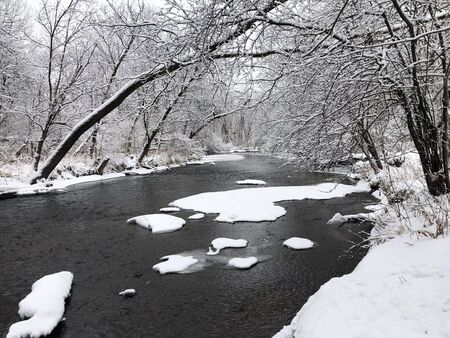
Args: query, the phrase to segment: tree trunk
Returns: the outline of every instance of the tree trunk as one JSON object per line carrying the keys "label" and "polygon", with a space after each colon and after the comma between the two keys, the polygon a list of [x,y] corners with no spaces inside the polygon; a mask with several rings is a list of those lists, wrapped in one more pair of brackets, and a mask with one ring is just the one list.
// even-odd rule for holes
{"label": "tree trunk", "polygon": [[[362,140],[366,146],[367,148],[368,155],[371,165],[375,171],[376,172],[383,169],[383,166],[379,155],[372,137],[367,127],[364,127],[363,122],[358,120],[357,124],[359,128],[359,133]],[[363,146],[360,147],[363,148]]]}
{"label": "tree trunk", "polygon": [[100,126],[100,123],[96,123],[98,124],[95,124],[94,129],[91,136],[91,142],[89,151],[89,155],[91,159],[96,158],[97,156],[97,142],[98,134]]}
{"label": "tree trunk", "polygon": [[103,175],[104,170],[107,165],[109,162],[110,158],[106,157],[108,158],[103,159],[101,163],[97,166],[96,171],[97,174],[99,175]]}
{"label": "tree trunk", "polygon": [[37,143],[32,166],[34,171],[37,171],[39,166],[40,161],[42,156],[43,146],[48,134],[49,127],[48,123],[47,123],[41,134],[41,136]]}

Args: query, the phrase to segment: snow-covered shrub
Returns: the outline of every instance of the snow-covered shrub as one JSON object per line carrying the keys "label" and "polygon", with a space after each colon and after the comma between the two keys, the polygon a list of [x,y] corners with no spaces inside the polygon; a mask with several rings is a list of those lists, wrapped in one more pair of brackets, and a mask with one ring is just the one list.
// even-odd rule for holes
{"label": "snow-covered shrub", "polygon": [[402,162],[401,166],[391,166],[384,162],[384,169],[375,175],[367,163],[363,162],[356,163],[353,169],[364,179],[370,182],[371,186],[379,186],[378,196],[386,207],[384,213],[380,213],[376,219],[376,224],[372,232],[372,238],[383,241],[388,238],[407,233],[419,236],[430,236],[435,237],[444,234],[448,231],[450,209],[449,204],[449,196],[436,197],[431,195],[427,188],[420,163],[420,159],[417,153],[410,152],[398,157]]}
{"label": "snow-covered shrub", "polygon": [[216,134],[212,132],[208,133],[204,133],[204,136],[200,142],[204,149],[207,154],[214,154],[219,153],[230,152],[233,148],[233,144],[224,142],[221,137],[220,137]]}

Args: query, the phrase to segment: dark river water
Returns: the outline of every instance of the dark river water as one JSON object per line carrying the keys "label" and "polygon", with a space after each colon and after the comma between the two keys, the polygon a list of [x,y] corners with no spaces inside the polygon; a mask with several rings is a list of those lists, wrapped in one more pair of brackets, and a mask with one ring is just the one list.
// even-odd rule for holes
{"label": "dark river water", "polygon": [[[363,212],[363,206],[374,202],[370,194],[352,194],[347,197],[321,201],[310,200],[278,203],[287,209],[287,214],[274,222],[228,224],[213,221],[214,215],[208,215],[202,220],[188,221],[181,231],[164,234],[154,234],[133,224],[125,223],[128,218],[143,214],[155,213],[175,199],[202,192],[236,189],[235,181],[248,178],[265,180],[269,186],[290,185],[306,185],[329,181],[340,181],[343,177],[320,173],[304,174],[272,158],[247,155],[243,161],[218,162],[214,165],[189,166],[147,176],[136,176],[74,186],[64,193],[0,200],[0,334],[5,335],[10,325],[19,319],[17,313],[19,301],[29,293],[32,283],[44,275],[64,270],[72,271],[75,275],[71,298],[66,301],[65,321],[60,324],[51,336],[58,337],[270,337],[288,323],[311,295],[330,278],[351,272],[365,253],[363,249],[344,254],[354,243],[361,241],[361,233],[371,230],[369,225],[349,224],[338,228],[325,224],[336,212],[347,213]],[[218,262],[192,274],[173,274],[162,276],[151,270],[162,256],[187,252],[206,252],[210,241],[217,237],[244,238],[250,242],[246,249],[224,249],[218,257],[257,256],[262,261],[249,270],[233,270]],[[289,250],[280,244],[291,236],[306,237],[318,243],[319,247],[304,251]],[[124,298],[117,293],[126,288],[136,288],[136,297]],[[187,218],[193,212],[182,211],[174,215]]]}

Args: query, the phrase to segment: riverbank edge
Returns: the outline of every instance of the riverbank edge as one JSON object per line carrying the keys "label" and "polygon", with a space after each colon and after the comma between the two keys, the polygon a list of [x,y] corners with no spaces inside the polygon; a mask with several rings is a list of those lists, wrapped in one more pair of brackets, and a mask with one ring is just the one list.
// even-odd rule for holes
{"label": "riverbank edge", "polygon": [[7,184],[0,184],[0,200],[22,196],[27,196],[43,194],[55,192],[64,192],[69,186],[113,179],[129,176],[148,175],[165,171],[189,165],[200,165],[209,164],[213,165],[214,161],[209,158],[219,155],[237,155],[245,153],[259,154],[259,150],[251,149],[234,149],[230,151],[219,153],[215,155],[205,155],[199,159],[185,158],[173,164],[163,165],[159,165],[152,168],[137,167],[133,168],[134,164],[129,164],[130,169],[119,171],[115,171],[101,175],[95,174],[89,174],[76,176],[66,173],[61,178],[42,180],[42,181],[32,185],[16,179],[4,180]]}
{"label": "riverbank edge", "polygon": [[[408,153],[401,158],[403,163],[400,167],[385,165],[385,169],[375,174],[368,164],[360,161],[355,164],[347,174],[349,178],[364,181],[379,188],[373,195],[380,200],[379,207],[366,217],[375,223],[369,238],[370,248],[366,255],[352,272],[344,276],[333,278],[322,286],[315,294],[311,296],[295,316],[289,325],[283,327],[273,338],[313,338],[334,337],[339,338],[368,337],[420,337],[428,335],[435,337],[446,337],[450,329],[450,322],[444,318],[450,310],[450,296],[445,295],[443,284],[450,285],[450,265],[444,260],[450,253],[450,237],[448,231],[449,208],[448,203],[449,196],[433,197],[428,193],[420,165],[418,155],[414,153]],[[445,225],[437,224],[441,220],[445,220]]]}

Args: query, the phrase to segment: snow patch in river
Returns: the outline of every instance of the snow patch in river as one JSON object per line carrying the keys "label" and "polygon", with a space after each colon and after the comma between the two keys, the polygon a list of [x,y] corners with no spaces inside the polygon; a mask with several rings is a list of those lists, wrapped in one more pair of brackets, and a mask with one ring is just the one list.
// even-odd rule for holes
{"label": "snow patch in river", "polygon": [[211,243],[212,248],[214,248],[208,251],[207,255],[217,255],[220,251],[221,250],[225,248],[243,248],[247,246],[248,245],[248,241],[244,239],[240,239],[220,238],[215,238]]}
{"label": "snow patch in river", "polygon": [[172,232],[181,229],[185,223],[185,220],[181,218],[175,216],[163,214],[149,214],[135,217],[127,220],[127,223],[135,223],[140,226],[152,230],[152,233],[161,233]]}
{"label": "snow patch in river", "polygon": [[193,220],[198,220],[203,218],[206,216],[202,213],[197,213],[195,214],[194,214],[188,217],[188,219]]}
{"label": "snow patch in river", "polygon": [[309,239],[296,237],[291,237],[283,242],[283,245],[295,250],[302,250],[311,248],[317,246],[317,244]]}
{"label": "snow patch in river", "polygon": [[244,179],[246,180],[242,180],[235,182],[239,185],[265,185],[266,183],[265,181],[254,179]]}
{"label": "snow patch in river", "polygon": [[217,221],[232,223],[242,221],[250,221],[254,222],[267,221],[273,221],[284,215],[286,211],[283,207],[274,205],[275,202],[290,200],[316,199],[319,200],[345,196],[352,193],[359,192],[369,192],[370,188],[367,183],[361,182],[356,185],[348,185],[332,183],[324,183],[316,185],[306,186],[289,186],[275,187],[249,188],[217,192],[211,192],[194,195],[176,200],[169,205],[176,206],[183,209],[188,209],[206,213],[216,213],[220,214],[214,219]]}
{"label": "snow patch in river", "polygon": [[177,207],[164,207],[159,210],[161,212],[169,213],[173,212],[177,212],[181,210]]}
{"label": "snow patch in river", "polygon": [[119,292],[120,297],[121,296],[127,297],[131,297],[135,295],[136,294],[136,290],[134,289],[126,289]]}
{"label": "snow patch in river", "polygon": [[228,265],[229,265],[238,269],[248,269],[257,264],[258,263],[258,259],[255,257],[247,257],[243,258],[237,257],[238,258],[233,258],[228,261]]}
{"label": "snow patch in river", "polygon": [[6,338],[35,337],[44,336],[50,334],[57,325],[62,320],[65,308],[65,299],[69,296],[73,279],[73,273],[66,271],[60,272],[44,276],[35,282],[32,286],[32,292],[27,295],[19,304],[19,314],[21,318],[30,318],[16,323],[15,322],[10,328]]}
{"label": "snow patch in river", "polygon": [[184,273],[187,269],[193,265],[197,264],[200,261],[192,256],[173,255],[169,255],[161,258],[163,261],[153,266],[153,270],[157,271],[162,275],[170,273]]}
{"label": "snow patch in river", "polygon": [[340,214],[341,213],[336,213],[331,219],[326,222],[328,223],[326,224],[339,226],[349,221],[347,217]]}

